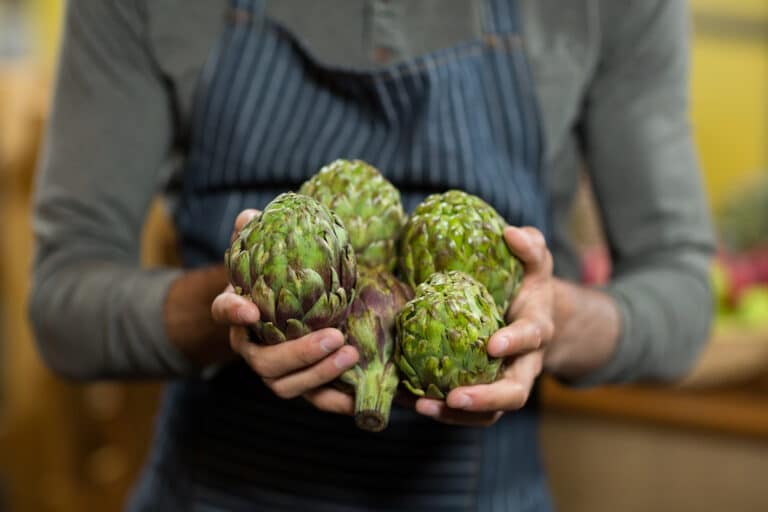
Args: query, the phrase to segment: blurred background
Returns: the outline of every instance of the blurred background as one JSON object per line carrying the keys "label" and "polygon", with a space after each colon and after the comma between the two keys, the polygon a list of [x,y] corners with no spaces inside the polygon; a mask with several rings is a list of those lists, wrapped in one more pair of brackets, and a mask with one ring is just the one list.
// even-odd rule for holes
{"label": "blurred background", "polygon": [[[544,414],[541,435],[556,501],[561,511],[768,511],[768,309],[768,0],[692,0],[692,112],[696,139],[721,242],[720,252],[712,271],[718,315],[714,332],[699,363],[683,382],[666,386],[635,385],[582,391],[567,390],[546,379],[542,387]],[[0,512],[119,510],[146,452],[161,383],[67,383],[48,373],[36,355],[24,313],[32,246],[29,222],[30,193],[37,151],[50,102],[49,95],[57,48],[62,5],[58,0],[0,0]],[[584,281],[598,283],[611,273],[586,188],[574,215],[574,229],[584,253]],[[153,207],[145,230],[143,256],[147,266],[173,261],[174,235],[159,203]]]}

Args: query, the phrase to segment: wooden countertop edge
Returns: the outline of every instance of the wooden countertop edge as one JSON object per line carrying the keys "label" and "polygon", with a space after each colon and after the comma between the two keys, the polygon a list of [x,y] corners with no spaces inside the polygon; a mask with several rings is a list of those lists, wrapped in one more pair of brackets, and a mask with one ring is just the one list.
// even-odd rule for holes
{"label": "wooden countertop edge", "polygon": [[575,412],[687,428],[703,429],[723,433],[768,438],[768,328],[747,328],[736,325],[719,325],[713,331],[710,341],[700,356],[697,364],[686,378],[677,385],[643,385],[609,386],[585,390],[564,387],[548,376],[542,379],[541,399],[544,410]]}

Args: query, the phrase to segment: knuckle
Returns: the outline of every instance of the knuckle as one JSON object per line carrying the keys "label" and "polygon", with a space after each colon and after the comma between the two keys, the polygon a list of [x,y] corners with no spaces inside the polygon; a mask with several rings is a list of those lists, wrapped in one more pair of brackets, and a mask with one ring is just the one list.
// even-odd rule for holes
{"label": "knuckle", "polygon": [[278,376],[274,371],[271,365],[266,362],[263,357],[251,351],[247,351],[247,360],[253,371],[263,378],[272,379]]}
{"label": "knuckle", "polygon": [[317,409],[322,410],[327,410],[323,406],[322,402],[315,394],[311,393],[306,393],[302,395],[305,400]]}
{"label": "knuckle", "polygon": [[542,335],[544,340],[549,340],[554,337],[555,332],[555,328],[554,323],[551,319],[548,319],[543,322],[542,331]]}
{"label": "knuckle", "polygon": [[309,337],[300,341],[294,345],[294,357],[300,362],[302,366],[307,366],[313,363],[317,360],[315,348],[317,344],[316,341],[313,337]]}
{"label": "knuckle", "polygon": [[214,300],[211,306],[211,313],[214,320],[219,323],[223,323],[227,322],[227,316],[228,306],[231,300],[229,294],[225,292],[217,296]]}
{"label": "knuckle", "polygon": [[541,347],[543,334],[541,325],[536,322],[530,322],[530,332],[531,344],[533,349],[537,349]]}
{"label": "knuckle", "polygon": [[328,361],[323,364],[318,364],[313,370],[313,379],[317,384],[318,386],[326,383],[338,377],[345,370],[337,368],[333,361],[329,359]]}
{"label": "knuckle", "polygon": [[284,381],[276,380],[272,381],[272,385],[270,388],[277,397],[286,400],[290,399],[295,398],[298,394],[283,382]]}
{"label": "knuckle", "polygon": [[527,230],[530,237],[534,245],[539,248],[546,247],[546,242],[544,237],[540,230],[533,227],[528,227]]}

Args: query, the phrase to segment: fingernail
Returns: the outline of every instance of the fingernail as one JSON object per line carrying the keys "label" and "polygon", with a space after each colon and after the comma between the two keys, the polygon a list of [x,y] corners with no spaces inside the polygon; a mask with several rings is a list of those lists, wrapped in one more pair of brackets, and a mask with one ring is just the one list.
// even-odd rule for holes
{"label": "fingernail", "polygon": [[325,338],[321,339],[319,343],[322,349],[327,353],[333,352],[334,351],[343,345],[344,341],[345,340],[334,337],[329,338]]}
{"label": "fingernail", "polygon": [[493,344],[493,350],[494,354],[499,355],[503,355],[506,351],[509,346],[510,342],[508,337],[504,336],[501,336],[496,338]]}
{"label": "fingernail", "polygon": [[244,306],[237,309],[237,316],[239,320],[243,323],[254,323],[258,321],[258,318],[255,313],[251,308],[245,307]]}
{"label": "fingernail", "polygon": [[456,398],[452,400],[452,407],[457,408],[466,408],[472,405],[472,400],[470,396],[462,393],[457,395],[456,394]]}
{"label": "fingernail", "polygon": [[432,402],[426,402],[419,405],[419,411],[422,415],[429,416],[437,416],[439,413],[439,407],[436,403]]}
{"label": "fingernail", "polygon": [[339,369],[345,369],[350,367],[354,364],[355,360],[354,355],[349,351],[342,351],[335,357],[334,362],[335,366]]}

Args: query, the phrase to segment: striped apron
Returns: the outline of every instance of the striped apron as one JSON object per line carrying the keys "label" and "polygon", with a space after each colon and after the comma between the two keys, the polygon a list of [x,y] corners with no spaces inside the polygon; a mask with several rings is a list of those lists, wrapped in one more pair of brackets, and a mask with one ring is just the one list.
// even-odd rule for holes
{"label": "striped apron", "polygon": [[[263,0],[234,0],[229,23],[203,72],[183,179],[184,188],[176,219],[182,239],[184,261],[190,267],[221,262],[236,214],[246,207],[261,208],[280,192],[296,188],[323,164],[340,157],[359,158],[376,165],[401,191],[409,210],[427,194],[457,187],[485,198],[512,224],[546,227],[546,207],[543,191],[541,130],[532,81],[521,40],[514,1],[485,0],[482,37],[388,66],[365,70],[340,68],[323,63],[291,33],[265,16]],[[235,363],[207,379],[191,379],[170,384],[162,407],[152,454],[129,506],[129,510],[186,511],[254,510],[307,511],[539,511],[551,509],[544,474],[539,460],[535,398],[522,411],[507,414],[492,428],[449,427],[402,408],[393,409],[389,429],[375,434],[359,431],[351,418],[320,412],[301,399],[287,401],[276,398],[243,363]]]}

